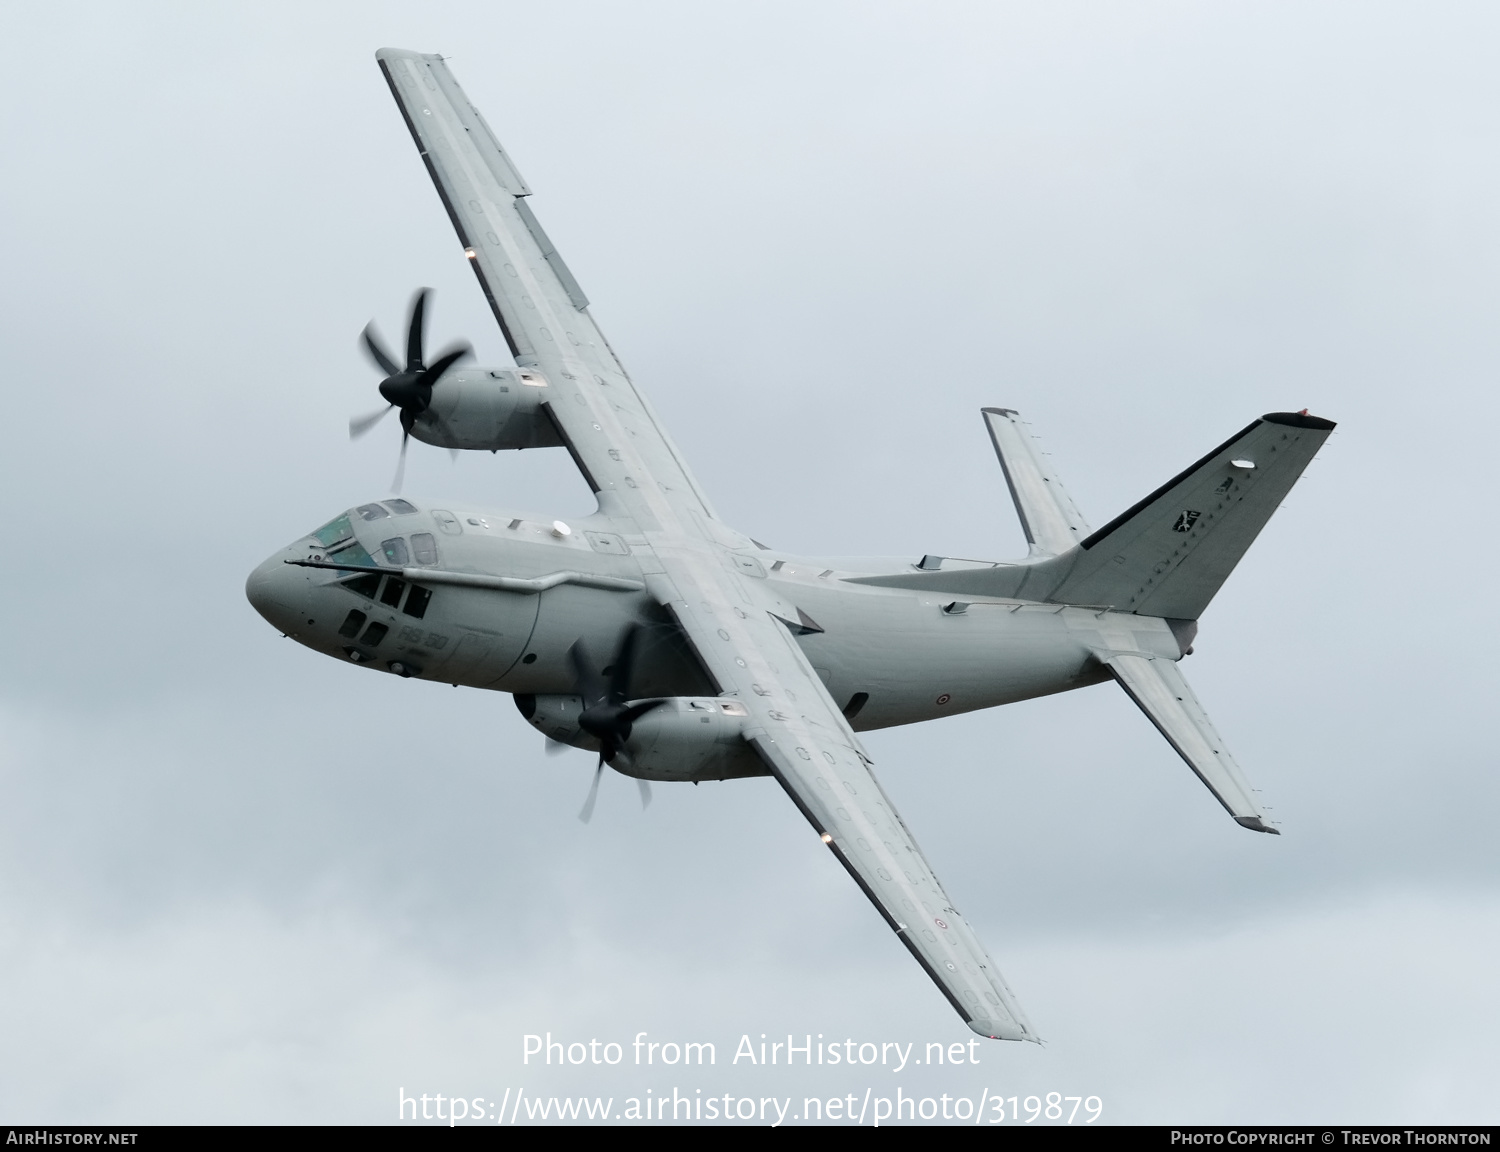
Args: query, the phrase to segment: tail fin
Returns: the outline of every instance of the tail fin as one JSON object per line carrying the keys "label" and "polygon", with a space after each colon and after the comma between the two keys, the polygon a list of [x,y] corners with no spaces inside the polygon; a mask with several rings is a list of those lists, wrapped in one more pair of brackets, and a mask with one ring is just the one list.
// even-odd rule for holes
{"label": "tail fin", "polygon": [[1190,620],[1197,619],[1334,428],[1333,422],[1303,413],[1268,413],[1082,542],[1068,571],[1046,598],[1055,602],[1102,605],[1142,615]]}
{"label": "tail fin", "polygon": [[[1045,540],[1061,543],[1082,521],[1055,480],[1043,469],[1030,442],[1014,424],[1008,430],[986,415],[1034,548],[1027,562],[941,569],[941,561],[930,570],[848,579],[852,583],[1071,604],[1186,621],[1197,619],[1334,428],[1334,422],[1302,413],[1268,413],[1102,528],[1054,556]],[[1033,525],[1044,525],[1039,537]]]}
{"label": "tail fin", "polygon": [[1087,527],[1012,411],[985,408],[985,417],[1033,553],[1026,563],[985,565],[969,562],[950,570],[924,564],[919,571],[847,579],[852,583],[1038,601],[1110,609],[1094,615],[1104,645],[1093,650],[1099,660],[1242,827],[1275,835],[1245,778],[1175,663],[1138,647],[1132,629],[1116,629],[1112,624],[1140,616],[1164,618],[1183,651],[1188,651],[1199,616],[1335,427],[1333,422],[1303,413],[1268,413],[1111,522],[1074,543]]}

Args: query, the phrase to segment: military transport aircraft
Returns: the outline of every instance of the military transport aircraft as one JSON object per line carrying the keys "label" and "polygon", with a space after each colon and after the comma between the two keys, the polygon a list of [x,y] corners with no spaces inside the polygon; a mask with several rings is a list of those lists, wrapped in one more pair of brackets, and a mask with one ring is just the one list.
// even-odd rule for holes
{"label": "military transport aircraft", "polygon": [[987,407],[983,416],[1031,548],[1024,561],[1005,563],[927,556],[848,568],[763,547],[723,521],[594,322],[587,299],[530,208],[531,190],[439,56],[384,49],[376,57],[514,357],[514,367],[458,367],[459,349],[426,364],[422,347],[423,295],[413,307],[404,366],[366,329],[366,347],[387,376],[380,389],[408,437],[455,450],[564,448],[598,497],[597,513],[570,524],[515,512],[378,499],[348,510],[271,557],[248,578],[248,599],[276,628],[318,652],[389,674],[510,692],[524,717],[551,740],[598,752],[602,765],[643,781],[699,781],[771,775],[968,1025],[986,1038],[1038,1040],[993,961],[943,888],[874,775],[857,731],[907,724],[1113,680],[1122,686],[1241,827],[1274,834],[1243,775],[1179,671],[1203,610],[1335,426],[1304,411],[1262,416],[1100,529],[1090,530],[1015,411]]}

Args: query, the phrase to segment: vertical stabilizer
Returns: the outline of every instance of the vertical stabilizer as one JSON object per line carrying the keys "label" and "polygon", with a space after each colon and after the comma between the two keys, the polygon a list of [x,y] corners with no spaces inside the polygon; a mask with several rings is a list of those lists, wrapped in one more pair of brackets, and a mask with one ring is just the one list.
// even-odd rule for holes
{"label": "vertical stabilizer", "polygon": [[1066,575],[1047,598],[1064,603],[1105,605],[1137,614],[1189,620],[1197,619],[1336,426],[1330,421],[1301,412],[1267,414],[1084,540]]}

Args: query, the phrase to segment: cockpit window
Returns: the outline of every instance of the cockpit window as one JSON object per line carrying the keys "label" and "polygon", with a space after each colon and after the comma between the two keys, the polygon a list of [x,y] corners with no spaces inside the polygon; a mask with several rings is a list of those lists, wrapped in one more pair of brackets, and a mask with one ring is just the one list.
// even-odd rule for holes
{"label": "cockpit window", "polygon": [[338,631],[341,636],[352,639],[366,623],[367,617],[365,613],[356,609],[350,611]]}
{"label": "cockpit window", "polygon": [[372,521],[389,516],[389,512],[381,505],[376,503],[359,506],[356,510],[365,521]]}
{"label": "cockpit window", "polygon": [[429,589],[413,585],[405,606],[403,610],[407,615],[417,619],[423,619],[433,592]]}
{"label": "cockpit window", "polygon": [[385,506],[393,512],[399,514],[410,514],[415,513],[419,510],[408,501],[398,498],[393,498],[383,502]]}
{"label": "cockpit window", "polygon": [[347,513],[313,532],[312,536],[316,539],[326,548],[353,536],[353,531],[349,517]]}
{"label": "cockpit window", "polygon": [[352,579],[342,581],[342,586],[353,592],[368,599],[374,600],[382,578],[377,573],[364,573]]}
{"label": "cockpit window", "polygon": [[414,533],[411,538],[412,549],[417,564],[427,566],[435,565],[438,560],[435,536],[430,533]]}
{"label": "cockpit window", "polygon": [[329,558],[339,563],[362,566],[374,566],[374,559],[369,554],[357,541],[351,540],[347,545],[330,551]]}
{"label": "cockpit window", "polygon": [[392,576],[387,581],[386,586],[380,597],[382,603],[392,607],[399,606],[402,594],[407,586],[405,582]]}
{"label": "cockpit window", "polygon": [[407,544],[404,538],[398,537],[382,541],[381,546],[385,560],[390,564],[397,566],[406,566],[409,559]]}
{"label": "cockpit window", "polygon": [[378,622],[372,622],[361,638],[361,642],[367,646],[374,647],[379,645],[389,631],[388,626]]}

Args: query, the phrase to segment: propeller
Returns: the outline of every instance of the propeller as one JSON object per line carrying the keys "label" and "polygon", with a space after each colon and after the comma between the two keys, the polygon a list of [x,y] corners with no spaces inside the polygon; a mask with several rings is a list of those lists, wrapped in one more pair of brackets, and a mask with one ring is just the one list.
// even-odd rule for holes
{"label": "propeller", "polygon": [[[586,824],[592,816],[604,765],[626,756],[625,748],[635,721],[666,702],[661,698],[630,702],[630,681],[633,673],[636,647],[640,626],[635,624],[626,632],[612,665],[596,670],[581,639],[571,646],[568,654],[584,705],[578,721],[580,727],[600,742],[600,756],[588,796],[578,816]],[[649,805],[651,797],[649,783],[638,779],[643,808]]]}
{"label": "propeller", "polygon": [[423,354],[425,305],[429,289],[418,290],[413,299],[407,330],[406,364],[402,368],[385,349],[371,321],[362,332],[362,344],[375,366],[386,374],[378,390],[387,403],[387,408],[350,420],[350,437],[355,440],[369,431],[393,409],[399,409],[403,433],[397,470],[391,487],[399,493],[403,480],[408,443],[414,423],[430,408],[433,388],[448,369],[472,350],[464,343],[443,352],[431,365],[425,363]]}

